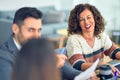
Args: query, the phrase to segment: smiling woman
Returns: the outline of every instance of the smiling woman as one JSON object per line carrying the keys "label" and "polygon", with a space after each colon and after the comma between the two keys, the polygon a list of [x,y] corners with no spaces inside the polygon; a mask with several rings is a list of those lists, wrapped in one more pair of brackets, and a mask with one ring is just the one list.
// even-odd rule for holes
{"label": "smiling woman", "polygon": [[[105,32],[104,34],[105,24],[104,19],[98,9],[94,6],[90,4],[78,4],[71,10],[69,19],[68,32],[69,36],[67,42],[66,48],[70,63],[74,66],[73,67],[79,70],[81,70],[83,71],[90,67],[99,57],[100,61],[97,67],[99,67],[103,64],[107,64],[103,61],[104,55],[108,56],[113,59],[120,59],[120,48],[117,47],[111,40]],[[118,70],[114,66],[113,71]]]}

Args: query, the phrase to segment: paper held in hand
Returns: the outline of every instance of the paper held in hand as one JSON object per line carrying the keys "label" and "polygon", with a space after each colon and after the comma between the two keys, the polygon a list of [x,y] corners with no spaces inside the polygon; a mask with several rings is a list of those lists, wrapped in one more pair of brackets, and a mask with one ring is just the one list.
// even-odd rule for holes
{"label": "paper held in hand", "polygon": [[92,75],[95,70],[96,69],[99,62],[99,59],[97,59],[90,68],[89,68],[85,71],[81,73],[77,76],[73,79],[75,80],[88,80]]}

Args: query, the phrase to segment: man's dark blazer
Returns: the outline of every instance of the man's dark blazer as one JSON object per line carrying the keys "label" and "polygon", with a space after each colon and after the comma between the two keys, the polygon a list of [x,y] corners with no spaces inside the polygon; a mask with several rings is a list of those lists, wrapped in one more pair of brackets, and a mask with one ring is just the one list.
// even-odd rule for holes
{"label": "man's dark blazer", "polygon": [[[9,41],[7,41],[3,44],[0,46],[0,80],[10,80],[11,72],[13,67],[14,61],[18,52],[18,50],[13,40],[13,36],[12,36],[7,40]],[[70,79],[70,80],[74,79],[75,76],[81,73],[81,71],[76,70],[73,68],[72,67],[72,66],[67,64],[66,62],[63,67],[61,69],[63,79]]]}
{"label": "man's dark blazer", "polygon": [[10,74],[11,76],[10,72],[11,73],[14,61],[15,58],[18,52],[18,50],[15,44],[14,43],[13,38],[11,35],[10,37],[6,42],[1,45],[0,46],[0,80],[10,80]]}

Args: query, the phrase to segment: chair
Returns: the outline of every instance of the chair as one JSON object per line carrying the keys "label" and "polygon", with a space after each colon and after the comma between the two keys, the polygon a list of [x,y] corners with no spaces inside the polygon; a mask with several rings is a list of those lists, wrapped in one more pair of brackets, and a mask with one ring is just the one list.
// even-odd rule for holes
{"label": "chair", "polygon": [[68,37],[63,35],[60,37],[59,48],[60,48],[64,47],[66,44],[67,38]]}
{"label": "chair", "polygon": [[12,21],[10,20],[4,19],[0,19],[0,45],[7,40],[12,33],[12,27],[11,29],[12,23]]}
{"label": "chair", "polygon": [[111,34],[112,38],[113,43],[114,42],[118,45],[120,45],[120,30],[112,30],[111,32],[112,36]]}

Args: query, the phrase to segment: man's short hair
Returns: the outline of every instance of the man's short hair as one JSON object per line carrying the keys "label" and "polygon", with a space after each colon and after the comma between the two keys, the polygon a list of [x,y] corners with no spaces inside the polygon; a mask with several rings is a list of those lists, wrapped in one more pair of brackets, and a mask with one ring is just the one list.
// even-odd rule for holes
{"label": "man's short hair", "polygon": [[13,22],[13,24],[16,24],[20,27],[23,23],[26,18],[31,17],[37,19],[41,19],[42,17],[42,12],[37,9],[38,8],[32,7],[23,7],[19,9],[18,9],[15,14]]}

